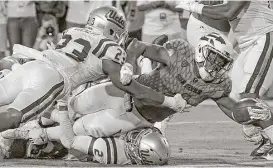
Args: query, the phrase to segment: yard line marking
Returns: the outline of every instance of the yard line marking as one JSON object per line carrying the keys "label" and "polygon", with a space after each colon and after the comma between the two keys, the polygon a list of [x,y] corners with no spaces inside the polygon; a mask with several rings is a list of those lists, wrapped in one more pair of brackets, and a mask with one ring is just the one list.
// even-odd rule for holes
{"label": "yard line marking", "polygon": [[170,125],[176,125],[191,124],[218,124],[229,123],[227,124],[232,123],[236,123],[233,121],[188,121],[190,122],[185,121],[183,122],[171,122],[167,124]]}

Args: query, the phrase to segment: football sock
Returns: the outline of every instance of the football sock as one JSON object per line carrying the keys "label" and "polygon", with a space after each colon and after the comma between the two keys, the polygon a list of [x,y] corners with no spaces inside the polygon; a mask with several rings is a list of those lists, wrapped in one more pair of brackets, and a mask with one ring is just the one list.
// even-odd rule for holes
{"label": "football sock", "polygon": [[60,141],[60,126],[55,126],[57,127],[50,127],[45,129],[46,132],[49,140],[52,141]]}
{"label": "football sock", "polygon": [[74,138],[75,136],[73,131],[73,127],[69,118],[68,112],[66,111],[59,111],[60,126],[61,138],[62,139],[60,139],[63,145],[67,148],[71,148],[72,143],[73,145]]}
{"label": "football sock", "polygon": [[265,134],[269,137],[271,143],[273,143],[273,125],[270,126],[264,129]]}

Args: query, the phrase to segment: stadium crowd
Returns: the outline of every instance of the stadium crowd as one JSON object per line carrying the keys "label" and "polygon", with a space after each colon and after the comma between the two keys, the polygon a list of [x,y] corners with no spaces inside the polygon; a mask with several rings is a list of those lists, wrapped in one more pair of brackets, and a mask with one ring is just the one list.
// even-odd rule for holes
{"label": "stadium crowd", "polygon": [[[28,140],[28,148],[25,155],[30,158],[43,158],[42,152],[48,157],[64,148],[81,152],[88,161],[90,155],[92,161],[108,164],[166,164],[170,156],[169,145],[165,136],[167,123],[175,112],[183,112],[207,99],[212,99],[227,116],[236,122],[242,124],[245,139],[261,145],[252,152],[252,156],[272,156],[273,121],[269,107],[262,99],[273,97],[270,87],[273,81],[270,76],[272,68],[272,48],[273,16],[270,1],[195,1],[191,0],[161,1],[153,0],[125,1],[121,0],[105,1],[85,1],[0,1],[0,58],[7,62],[4,58],[11,55],[23,55],[29,58],[15,59],[20,65],[11,67],[6,76],[0,76],[1,93],[0,106],[9,104],[8,110],[0,114],[0,118],[10,122],[0,122],[0,148],[7,158],[11,157],[12,153],[10,140],[19,139]],[[18,126],[43,111],[50,111],[49,117],[45,115],[24,125]],[[241,103],[254,103],[249,107],[240,107]],[[263,19],[248,19],[254,15],[258,18],[263,17]]]}

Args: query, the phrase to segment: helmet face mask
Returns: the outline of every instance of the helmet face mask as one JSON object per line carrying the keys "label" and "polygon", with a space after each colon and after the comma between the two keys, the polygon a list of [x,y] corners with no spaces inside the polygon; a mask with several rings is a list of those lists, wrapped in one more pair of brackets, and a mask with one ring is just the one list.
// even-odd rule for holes
{"label": "helmet face mask", "polygon": [[87,23],[86,28],[90,28],[102,33],[105,36],[110,39],[111,39],[121,45],[125,43],[126,38],[128,35],[125,17],[122,12],[123,11],[119,11],[117,8],[110,6],[105,6],[96,9],[91,12]]}
{"label": "helmet face mask", "polygon": [[[230,70],[231,66],[232,66],[233,60],[231,56],[233,53],[233,48],[230,42],[223,40],[226,38],[222,38],[221,35],[215,33],[211,33],[201,38],[195,54],[195,61],[197,65],[199,72],[200,75],[203,80],[207,82],[210,82],[216,79],[220,79],[226,72]],[[217,41],[217,38],[220,38],[221,36],[221,41]]]}
{"label": "helmet face mask", "polygon": [[161,134],[159,130],[155,128],[148,128],[144,129],[139,129],[128,132],[125,138],[125,148],[126,154],[133,164],[144,165],[161,165],[166,164],[169,158],[170,154],[169,149],[169,145],[165,137]]}

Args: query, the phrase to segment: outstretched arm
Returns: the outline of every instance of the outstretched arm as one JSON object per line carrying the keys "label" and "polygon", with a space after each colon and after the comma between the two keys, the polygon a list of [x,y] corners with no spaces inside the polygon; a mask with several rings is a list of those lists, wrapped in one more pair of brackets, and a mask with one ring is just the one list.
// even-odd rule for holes
{"label": "outstretched arm", "polygon": [[201,4],[197,2],[185,0],[180,2],[180,4],[175,7],[182,10],[187,10],[191,12],[196,13],[209,17],[213,19],[220,20],[231,20],[237,17],[237,16],[243,8],[244,7],[247,5],[249,5],[251,1],[228,1],[227,3],[219,5],[208,6]]}
{"label": "outstretched arm", "polygon": [[233,110],[235,107],[236,103],[237,102],[229,97],[223,97],[215,101],[220,109],[230,118],[235,121],[235,119],[233,117]]}
{"label": "outstretched arm", "polygon": [[[173,97],[164,96],[162,93],[157,92],[150,88],[145,86],[138,83],[133,79],[132,80],[128,85],[123,85],[120,81],[120,73],[121,65],[112,61],[113,60],[104,59],[102,62],[102,66],[105,73],[108,74],[111,80],[115,86],[124,91],[128,93],[137,99],[142,100],[142,101],[156,105],[160,105],[171,108],[178,112],[178,111],[182,111],[186,105],[186,103],[184,102],[176,102],[176,99]],[[181,103],[178,107],[176,103]],[[174,109],[174,108],[178,108],[179,109]]]}
{"label": "outstretched arm", "polygon": [[126,51],[127,55],[128,55],[127,62],[128,62],[133,65],[134,65],[137,58],[142,55],[143,56],[148,58],[154,61],[156,61],[168,66],[170,63],[170,57],[168,52],[166,48],[162,46],[154,44],[147,43],[140,41],[136,40],[138,39],[133,39],[133,40],[128,47]]}

